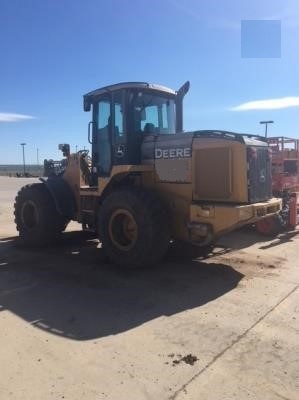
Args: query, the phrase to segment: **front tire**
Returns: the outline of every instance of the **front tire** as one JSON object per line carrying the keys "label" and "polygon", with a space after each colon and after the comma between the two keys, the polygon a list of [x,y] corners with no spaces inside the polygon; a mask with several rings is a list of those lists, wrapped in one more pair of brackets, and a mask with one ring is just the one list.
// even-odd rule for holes
{"label": "front tire", "polygon": [[42,183],[36,183],[34,184],[26,185],[19,191],[15,200],[14,211],[16,227],[19,232],[21,243],[27,246],[43,246],[52,243],[66,227],[68,220],[57,212],[54,202],[46,186]]}
{"label": "front tire", "polygon": [[132,268],[147,266],[152,266],[159,262],[167,251],[169,244],[169,223],[167,211],[158,198],[152,194],[143,190],[136,188],[118,189],[107,196],[100,209],[98,221],[98,233],[104,249],[107,255],[113,263],[123,267]]}

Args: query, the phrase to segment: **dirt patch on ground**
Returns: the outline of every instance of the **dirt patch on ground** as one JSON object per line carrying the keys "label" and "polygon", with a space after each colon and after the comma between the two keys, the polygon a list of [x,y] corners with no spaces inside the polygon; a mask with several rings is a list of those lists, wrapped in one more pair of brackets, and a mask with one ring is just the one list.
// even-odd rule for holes
{"label": "dirt patch on ground", "polygon": [[233,252],[213,257],[213,263],[215,261],[224,263],[241,272],[248,277],[262,274],[267,274],[272,271],[272,275],[275,270],[281,269],[286,261],[286,259],[282,257],[273,256],[268,254],[252,254],[240,251],[237,252],[233,251]]}
{"label": "dirt patch on ground", "polygon": [[[191,354],[191,353],[184,356],[180,355],[182,354],[176,354],[172,353],[167,355],[169,356],[167,357],[173,358],[172,362],[172,366],[175,366],[181,363],[185,363],[189,365],[193,366],[198,359],[196,356]],[[169,364],[169,362],[166,362],[166,364]],[[176,357],[178,358],[175,358]]]}

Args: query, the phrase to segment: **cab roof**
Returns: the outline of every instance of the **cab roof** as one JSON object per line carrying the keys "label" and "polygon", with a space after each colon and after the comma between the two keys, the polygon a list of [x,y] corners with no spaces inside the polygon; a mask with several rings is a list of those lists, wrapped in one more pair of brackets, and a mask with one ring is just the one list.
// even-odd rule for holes
{"label": "cab roof", "polygon": [[114,84],[103,87],[90,92],[84,95],[84,98],[89,97],[95,97],[102,94],[106,92],[111,92],[122,89],[150,89],[175,95],[176,93],[175,91],[167,87],[160,85],[143,82],[122,82],[120,83]]}
{"label": "cab roof", "polygon": [[86,94],[83,97],[84,111],[90,111],[90,108],[92,101],[102,94],[105,93],[123,89],[148,89],[174,96],[178,93],[177,92],[167,87],[160,85],[143,82],[123,82],[114,84],[97,89]]}

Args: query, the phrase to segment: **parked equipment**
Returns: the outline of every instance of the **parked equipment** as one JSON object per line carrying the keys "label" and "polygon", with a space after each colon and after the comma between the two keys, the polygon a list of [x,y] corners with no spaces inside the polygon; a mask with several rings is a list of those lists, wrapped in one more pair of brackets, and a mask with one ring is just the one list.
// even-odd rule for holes
{"label": "parked equipment", "polygon": [[271,164],[269,148],[265,139],[254,135],[244,135],[219,130],[183,132],[183,99],[189,88],[189,82],[185,83],[177,92],[162,86],[145,83],[130,82],[107,86],[88,93],[84,97],[84,110],[93,112],[88,128],[88,139],[91,145],[91,158],[86,151],[70,154],[68,143],[59,146],[66,157],[65,170],[53,175],[39,183],[26,186],[18,193],[15,204],[15,220],[20,237],[27,245],[42,245],[51,241],[64,229],[71,219],[82,223],[83,229],[96,232],[109,258],[116,264],[132,267],[143,265],[151,265],[159,260],[166,252],[171,239],[189,242],[202,246],[210,244],[222,235],[238,227],[255,222],[262,218],[276,214],[281,208],[281,199],[272,198],[271,183]]}
{"label": "parked equipment", "polygon": [[67,159],[57,160],[48,159],[50,160],[45,159],[44,162],[44,171],[43,176],[45,177],[49,177],[63,173],[67,164]]}
{"label": "parked equipment", "polygon": [[271,137],[267,139],[271,151],[272,177],[272,188],[273,196],[282,198],[282,209],[278,215],[263,219],[256,223],[256,227],[259,232],[266,235],[274,235],[278,233],[283,229],[294,229],[299,222],[299,140],[297,139],[284,137]]}

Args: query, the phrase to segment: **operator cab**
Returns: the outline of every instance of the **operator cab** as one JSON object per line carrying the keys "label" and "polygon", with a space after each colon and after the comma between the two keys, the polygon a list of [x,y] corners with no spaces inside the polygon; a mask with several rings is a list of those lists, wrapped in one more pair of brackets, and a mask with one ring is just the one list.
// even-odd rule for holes
{"label": "operator cab", "polygon": [[138,165],[141,161],[141,144],[145,135],[175,134],[182,131],[182,101],[189,88],[189,82],[185,83],[178,92],[165,87],[141,82],[128,82],[107,86],[88,93],[84,97],[84,111],[92,111],[92,119],[88,127],[88,139],[92,146],[92,180],[95,185],[98,176],[110,176],[112,167],[116,165]]}

